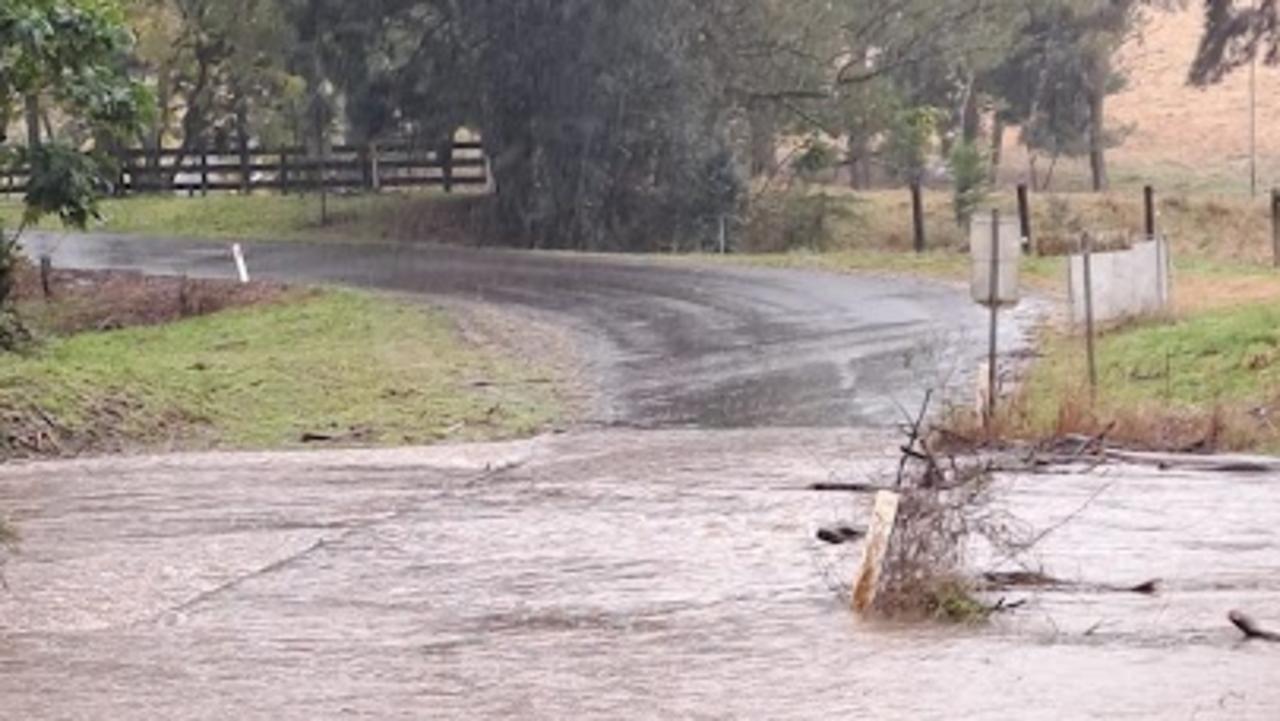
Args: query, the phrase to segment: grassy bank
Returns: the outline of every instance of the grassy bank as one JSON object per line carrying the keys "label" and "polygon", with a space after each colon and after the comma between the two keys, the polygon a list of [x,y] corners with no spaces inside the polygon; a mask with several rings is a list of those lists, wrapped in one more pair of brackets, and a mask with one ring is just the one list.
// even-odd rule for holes
{"label": "grassy bank", "polygon": [[1009,408],[1005,430],[1009,435],[1038,438],[1069,434],[1106,435],[1109,439],[1134,446],[1172,450],[1255,450],[1280,451],[1280,315],[1280,307],[1275,304],[1250,304],[1197,313],[1178,321],[1137,326],[1103,335],[1097,345],[1099,381],[1096,403],[1090,397],[1083,339],[1059,335],[1047,342],[1044,359],[1033,368],[1022,391]]}
{"label": "grassy bank", "polygon": [[341,443],[408,444],[505,437],[530,433],[549,423],[557,414],[557,398],[546,382],[529,378],[530,369],[466,344],[446,316],[413,305],[351,292],[317,293],[158,326],[82,334],[48,340],[29,353],[0,355],[0,410],[26,427],[8,428],[10,445],[20,436],[59,445],[62,452],[184,448],[264,449],[299,445],[305,435]]}

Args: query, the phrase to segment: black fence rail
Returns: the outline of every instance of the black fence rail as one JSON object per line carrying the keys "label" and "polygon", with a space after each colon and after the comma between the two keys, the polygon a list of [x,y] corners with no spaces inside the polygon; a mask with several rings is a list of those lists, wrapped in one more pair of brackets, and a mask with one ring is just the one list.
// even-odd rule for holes
{"label": "black fence rail", "polygon": [[[321,158],[301,148],[286,147],[270,149],[254,147],[234,151],[129,150],[120,159],[121,171],[112,191],[118,195],[165,192],[181,193],[238,192],[272,191],[282,193],[316,191],[320,189],[374,191],[385,188],[438,187],[450,192],[459,187],[480,187],[489,185],[488,165],[480,142],[456,142],[447,150],[404,144],[355,146],[339,144]],[[6,170],[0,177],[0,195],[24,194],[28,178],[24,168]]]}

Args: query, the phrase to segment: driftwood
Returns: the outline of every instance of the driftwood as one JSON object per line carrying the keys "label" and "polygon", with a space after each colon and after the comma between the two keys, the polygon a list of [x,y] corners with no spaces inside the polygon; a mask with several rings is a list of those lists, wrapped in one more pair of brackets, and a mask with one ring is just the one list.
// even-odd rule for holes
{"label": "driftwood", "polygon": [[1244,635],[1247,640],[1257,640],[1280,643],[1280,634],[1263,629],[1249,616],[1237,610],[1229,612],[1229,619]]}
{"label": "driftwood", "polygon": [[1108,459],[1137,465],[1150,465],[1169,470],[1181,470],[1203,472],[1263,474],[1268,473],[1280,473],[1280,458],[1260,456],[1201,456],[1181,454],[1131,452],[1116,450],[1108,450],[1104,453]]}
{"label": "driftwood", "polygon": [[882,490],[891,490],[883,485],[860,483],[850,483],[826,482],[824,483],[816,483],[809,486],[809,491],[820,492],[833,492],[863,494],[873,494]]}
{"label": "driftwood", "polygon": [[866,534],[866,530],[858,529],[847,526],[839,526],[837,527],[820,529],[816,534],[816,539],[832,545],[840,545],[863,538]]}
{"label": "driftwood", "polygon": [[1036,571],[1014,571],[1010,572],[990,572],[983,574],[982,578],[990,589],[1006,590],[1031,588],[1045,590],[1065,590],[1086,591],[1098,593],[1130,593],[1142,595],[1156,595],[1160,593],[1162,583],[1161,579],[1151,579],[1135,585],[1099,584],[1066,581]]}

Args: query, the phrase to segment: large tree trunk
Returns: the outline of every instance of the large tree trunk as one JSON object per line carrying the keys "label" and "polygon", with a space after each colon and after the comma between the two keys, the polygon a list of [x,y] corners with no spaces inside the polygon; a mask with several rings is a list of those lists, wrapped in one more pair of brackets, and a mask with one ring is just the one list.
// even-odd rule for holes
{"label": "large tree trunk", "polygon": [[999,175],[1003,158],[1003,152],[1004,140],[1006,132],[1006,123],[1002,116],[997,112],[994,117],[992,131],[991,163],[990,176],[991,182],[995,183],[999,181]]}
{"label": "large tree trunk", "polygon": [[140,130],[139,136],[143,146],[147,151],[146,165],[154,174],[160,166],[164,139],[172,120],[173,70],[170,62],[164,61],[157,70],[156,93],[157,116],[152,128]]}
{"label": "large tree trunk", "polygon": [[182,142],[175,155],[172,166],[165,173],[157,172],[152,179],[153,183],[158,180],[165,187],[172,186],[177,168],[181,167],[194,148],[205,148],[205,136],[209,126],[209,114],[214,101],[212,85],[213,66],[222,59],[217,50],[209,46],[203,45],[198,47],[195,52],[197,67],[196,77],[191,89],[187,94],[185,111],[182,123]]}
{"label": "large tree trunk", "polygon": [[1105,104],[1107,93],[1107,81],[1110,76],[1109,58],[1102,56],[1096,58],[1090,80],[1089,154],[1092,177],[1092,186],[1095,193],[1107,190],[1109,186],[1109,180],[1106,163]]}
{"label": "large tree trunk", "polygon": [[1105,90],[1096,90],[1092,93],[1089,136],[1090,149],[1089,153],[1092,178],[1092,187],[1095,192],[1101,192],[1107,190],[1109,186],[1109,180],[1105,155],[1106,147],[1104,119],[1105,105]]}
{"label": "large tree trunk", "polygon": [[30,93],[25,98],[25,123],[27,127],[27,144],[30,149],[35,149],[41,145],[41,116],[39,95],[35,93]]}
{"label": "large tree trunk", "polygon": [[975,88],[975,82],[971,77],[967,83],[961,113],[961,137],[965,143],[972,144],[977,141],[981,132],[981,118],[979,94]]}
{"label": "large tree trunk", "polygon": [[857,190],[866,189],[870,178],[868,163],[868,158],[870,151],[869,143],[867,138],[850,133],[846,148],[846,155],[849,171],[850,188]]}
{"label": "large tree trunk", "polygon": [[768,109],[757,108],[750,111],[749,119],[751,136],[751,173],[753,177],[766,176],[772,176],[777,170],[777,125],[776,120]]}
{"label": "large tree trunk", "polygon": [[252,174],[250,170],[251,164],[250,145],[251,135],[249,125],[249,108],[247,98],[237,82],[235,89],[235,118],[240,167],[240,194],[247,194],[251,191]]}

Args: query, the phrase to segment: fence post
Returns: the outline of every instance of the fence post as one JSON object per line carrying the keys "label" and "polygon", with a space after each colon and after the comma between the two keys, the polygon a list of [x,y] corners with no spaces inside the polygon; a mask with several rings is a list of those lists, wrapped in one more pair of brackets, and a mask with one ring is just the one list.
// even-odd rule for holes
{"label": "fence post", "polygon": [[321,226],[328,226],[329,222],[328,207],[328,155],[329,143],[328,139],[322,139],[320,145],[320,158],[319,181],[321,220]]}
{"label": "fence post", "polygon": [[133,155],[125,152],[123,161],[120,167],[120,181],[118,185],[118,196],[129,196],[137,182],[137,175]]}
{"label": "fence post", "polygon": [[202,146],[200,153],[200,184],[202,197],[207,196],[209,189],[209,164],[208,149]]}
{"label": "fence post", "polygon": [[371,143],[370,150],[370,162],[371,188],[375,193],[380,192],[381,188],[380,167],[380,160],[379,149],[377,143]]}
{"label": "fence post", "polygon": [[52,298],[52,284],[51,280],[52,272],[52,259],[50,255],[46,254],[42,254],[39,259],[39,265],[41,285],[43,294],[43,298],[47,301]]}
{"label": "fence post", "polygon": [[1271,196],[1271,207],[1273,238],[1274,264],[1276,268],[1280,268],[1280,189],[1273,189]]}
{"label": "fence post", "polygon": [[922,192],[922,185],[918,179],[911,183],[910,189],[912,201],[912,216],[914,236],[914,248],[916,253],[924,253],[926,249],[926,239],[924,219],[924,212]]}
{"label": "fence post", "polygon": [[241,194],[247,194],[251,191],[251,186],[250,155],[247,139],[242,136],[239,149],[240,158]]}
{"label": "fence post", "polygon": [[289,192],[289,167],[288,165],[289,155],[287,151],[280,152],[280,159],[279,182],[282,195],[288,196]]}
{"label": "fence post", "polygon": [[361,189],[370,190],[373,186],[370,146],[367,143],[359,147],[356,153],[356,162],[360,170]]}
{"label": "fence post", "polygon": [[1091,401],[1096,404],[1098,383],[1098,376],[1096,358],[1094,309],[1093,302],[1092,271],[1092,247],[1093,241],[1090,234],[1085,233],[1082,238],[1083,284],[1086,332],[1086,345],[1089,381],[1090,385]]}
{"label": "fence post", "polygon": [[1029,200],[1029,193],[1027,184],[1018,184],[1017,189],[1017,198],[1020,228],[1025,253],[1031,253],[1037,250],[1033,241]]}
{"label": "fence post", "polygon": [[437,159],[440,163],[444,189],[446,193],[451,193],[453,189],[453,141],[450,139],[443,142],[438,146],[437,153]]}
{"label": "fence post", "polygon": [[1147,238],[1154,238],[1156,234],[1156,223],[1154,193],[1154,188],[1150,185],[1145,185],[1144,190],[1145,230]]}

